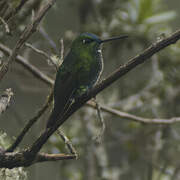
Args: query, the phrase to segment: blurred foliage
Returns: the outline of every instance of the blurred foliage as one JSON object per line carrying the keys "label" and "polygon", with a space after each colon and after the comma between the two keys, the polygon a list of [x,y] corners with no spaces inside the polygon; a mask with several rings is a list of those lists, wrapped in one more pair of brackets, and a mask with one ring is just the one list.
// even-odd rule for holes
{"label": "blurred foliage", "polygon": [[[96,114],[96,110],[89,107],[85,107],[76,113],[61,127],[77,150],[79,155],[79,159],[75,161],[63,161],[50,164],[46,168],[46,163],[38,165],[30,169],[29,178],[34,180],[39,179],[52,179],[85,180],[117,180],[121,179],[126,180],[176,180],[180,179],[180,164],[178,158],[180,154],[180,126],[178,123],[170,125],[148,125],[132,121],[105,113],[102,114],[105,120],[106,128],[105,133],[100,143],[96,142],[95,138],[99,132],[102,125]],[[60,48],[59,42],[60,36],[64,38],[65,54],[74,37],[81,32],[89,31],[96,34],[104,38],[123,34],[127,34],[131,37],[126,41],[115,42],[104,46],[103,52],[105,67],[102,79],[112,72],[121,64],[125,63],[131,57],[137,54],[157,40],[163,38],[168,35],[173,31],[171,25],[172,21],[179,18],[179,12],[172,11],[163,0],[116,0],[112,1],[106,0],[81,0],[77,1],[70,0],[66,1],[58,1],[56,5],[42,23],[41,28],[48,34],[36,33],[30,41],[33,45],[47,52],[55,59],[57,59],[55,54]],[[99,103],[105,104],[110,107],[131,113],[139,116],[153,118],[167,118],[180,116],[180,85],[180,64],[179,60],[180,54],[180,42],[169,47],[152,57],[151,60],[138,67],[98,95],[97,99]],[[29,74],[21,67],[14,64],[12,74],[2,87],[13,86],[16,93],[15,102],[12,109],[6,112],[9,114],[3,117],[7,119],[2,126],[14,135],[15,134],[9,126],[10,120],[17,133],[25,123],[44,102],[49,91],[47,87]],[[26,11],[20,12],[10,26],[13,31],[13,37],[6,37],[2,28],[0,34],[1,41],[10,47],[14,45],[26,23],[32,18],[31,15],[32,9],[37,9],[40,5],[41,1],[31,1],[25,7]],[[51,66],[38,55],[25,47],[21,53],[32,63],[49,76],[54,77],[55,72]],[[44,148],[43,150],[55,153],[62,152],[68,152],[62,140],[55,133]],[[28,145],[35,139],[45,124],[47,119],[47,113],[45,115],[30,134],[30,138],[25,140]]]}

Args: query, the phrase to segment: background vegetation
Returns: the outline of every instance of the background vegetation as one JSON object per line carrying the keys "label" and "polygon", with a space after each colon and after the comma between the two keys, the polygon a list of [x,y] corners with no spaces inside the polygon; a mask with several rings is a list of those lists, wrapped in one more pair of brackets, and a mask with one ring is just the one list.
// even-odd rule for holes
{"label": "background vegetation", "polygon": [[[180,123],[164,124],[147,124],[131,120],[107,113],[102,112],[106,127],[103,135],[98,142],[97,136],[102,126],[95,109],[85,106],[60,127],[69,138],[79,154],[79,158],[76,160],[53,162],[48,162],[34,165],[26,169],[28,175],[24,171],[21,177],[32,180],[47,179],[60,180],[58,179],[79,180],[85,179],[88,180],[116,180],[120,179],[127,180],[176,180],[180,179],[180,165],[179,161],[180,149]],[[103,38],[124,34],[128,34],[131,37],[125,41],[119,41],[104,45],[103,50],[104,62],[105,66],[102,79],[130,58],[139,53],[158,39],[165,37],[172,32],[179,28],[180,23],[179,12],[180,3],[178,0],[174,1],[152,0],[116,0],[112,1],[106,0],[80,0],[76,1],[70,0],[57,1],[55,5],[44,19],[39,29],[28,42],[52,56],[56,55],[60,55],[60,39],[63,38],[64,42],[65,52],[67,52],[73,39],[81,32],[91,32],[96,34]],[[180,116],[180,64],[179,60],[180,54],[180,42],[169,47],[152,57],[151,60],[136,68],[97,96],[97,100],[99,104],[138,116],[145,118],[168,118]],[[7,133],[10,139],[18,134],[24,125],[43,104],[46,100],[51,88],[38,79],[17,63],[13,63],[8,73],[1,83],[1,90],[11,87],[15,95],[8,110],[1,116],[0,123],[1,131]],[[33,16],[33,12],[46,1],[44,0],[39,1],[29,0],[9,25],[12,35],[10,36],[5,33],[4,26],[0,26],[0,42],[12,49],[19,36],[26,24],[30,21]],[[55,69],[40,55],[25,46],[21,52],[21,55],[51,78],[55,79]],[[21,147],[27,146],[31,144],[45,126],[49,112],[46,112],[24,140]],[[67,152],[64,143],[55,133],[44,147],[43,151],[54,152]],[[0,16],[4,16],[12,9],[16,7],[19,1],[6,1],[7,8],[3,11],[1,6]],[[7,57],[0,50],[0,55],[1,61],[6,61]]]}

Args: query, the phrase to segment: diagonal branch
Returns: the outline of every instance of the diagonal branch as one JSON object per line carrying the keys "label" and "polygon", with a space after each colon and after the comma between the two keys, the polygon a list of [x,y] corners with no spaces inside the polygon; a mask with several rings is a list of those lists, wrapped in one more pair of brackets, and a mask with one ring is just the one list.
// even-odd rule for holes
{"label": "diagonal branch", "polygon": [[[61,124],[67,120],[69,116],[70,116],[81,107],[89,100],[117,80],[133,69],[138,65],[145,62],[147,60],[153,55],[155,54],[166,47],[174,43],[178,40],[180,39],[180,30],[177,31],[170,36],[155,43],[148,48],[143,52],[137,56],[133,58],[127,63],[126,64],[121,66],[113,73],[107,78],[100,83],[96,85],[93,89],[86,94],[82,95],[71,107],[63,117],[62,116],[52,128],[46,129],[44,131],[40,136],[33,144],[30,148],[20,152],[12,153],[4,152],[2,149],[0,152],[0,168],[4,167],[9,168],[17,167],[22,166],[29,166],[36,162],[39,157],[39,152],[42,147],[46,142],[51,135],[56,131]],[[51,155],[48,157],[52,156],[53,157],[55,155]],[[48,158],[45,160],[44,161],[48,160]]]}
{"label": "diagonal branch", "polygon": [[19,52],[21,48],[30,36],[35,32],[36,32],[37,27],[44,16],[51,7],[55,2],[57,0],[49,0],[47,4],[42,7],[42,9],[38,12],[36,17],[34,18],[33,22],[27,25],[19,39],[16,44],[14,48],[10,57],[9,57],[7,62],[3,64],[3,65],[0,70],[0,80],[2,80],[2,79],[8,71],[9,67],[14,60],[15,62],[16,57]]}
{"label": "diagonal branch", "polygon": [[91,90],[86,94],[81,96],[78,101],[74,103],[67,113],[63,118],[63,121],[61,119],[61,122],[64,122],[65,120],[81,107],[89,100],[93,97],[95,97],[98,93],[102,91],[109,86],[114,82],[123,76],[131,70],[132,70],[137,66],[143,63],[149,59],[152,56],[161,50],[172,44],[176,43],[180,38],[180,30],[177,31],[168,37],[158,41],[154,43],[143,52],[133,58],[129,60],[126,64],[119,66],[119,68],[111,74],[104,80],[102,81],[98,84]]}
{"label": "diagonal branch", "polygon": [[35,116],[28,121],[25,126],[17,137],[15,141],[6,151],[7,152],[13,152],[21,142],[26,134],[30,129],[33,125],[33,124],[37,122],[38,120],[46,110],[49,106],[50,102],[51,103],[53,99],[53,93],[51,93],[48,98],[46,103],[43,106],[35,115]]}
{"label": "diagonal branch", "polygon": [[[106,112],[116,115],[120,117],[125,118],[139,122],[148,123],[167,124],[176,122],[180,122],[179,117],[175,117],[168,119],[161,119],[157,118],[157,119],[152,118],[147,118],[136,116],[133,115],[128,113],[117,110],[113,108],[111,108],[107,106],[101,105],[101,109]],[[54,84],[54,81],[51,79],[46,75],[34,66],[28,62],[28,60],[23,57],[19,55],[16,58],[17,62],[22,65],[29,71],[38,78],[45,83],[50,86]],[[0,50],[2,50],[6,55],[10,55],[12,52],[12,50],[3,44],[0,43]],[[87,104],[87,105],[92,107],[95,108],[95,106],[92,102],[88,101]]]}
{"label": "diagonal branch", "polygon": [[108,77],[104,80],[98,84],[91,90],[86,94],[82,95],[71,107],[64,116],[57,120],[56,124],[51,128],[44,130],[44,131],[40,136],[34,143],[30,149],[30,153],[35,157],[35,156],[46,142],[48,139],[58,128],[60,126],[75,112],[79,109],[89,100],[93,97],[94,97],[103,90],[109,86],[114,82],[119,79],[131,70],[135,68],[138,65],[143,63],[156,53],[170,45],[176,43],[180,38],[180,30],[179,30],[174,33],[168,37],[158,41],[153,44],[148,48],[138,55],[131,59],[126,64],[122,65]]}
{"label": "diagonal branch", "polygon": [[21,1],[17,7],[6,15],[5,17],[6,21],[8,21],[17,14],[20,10],[25,4],[27,1],[30,1],[28,0],[21,0]]}
{"label": "diagonal branch", "polygon": [[[20,64],[25,68],[37,78],[39,79],[48,85],[50,85],[50,86],[54,84],[54,80],[53,80],[49,77],[46,75],[36,67],[28,62],[28,60],[23,57],[19,55],[17,56],[16,57],[16,62]],[[0,49],[4,54],[8,56],[12,54],[12,50],[6,46],[4,44],[0,43]]]}

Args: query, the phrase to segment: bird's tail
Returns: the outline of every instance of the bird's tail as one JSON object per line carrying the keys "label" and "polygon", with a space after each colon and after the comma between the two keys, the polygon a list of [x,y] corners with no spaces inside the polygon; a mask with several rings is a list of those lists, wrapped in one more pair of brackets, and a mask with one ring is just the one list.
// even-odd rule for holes
{"label": "bird's tail", "polygon": [[52,111],[50,116],[47,122],[46,128],[49,128],[53,126],[56,122],[59,116],[60,112],[56,111],[58,110],[54,108]]}
{"label": "bird's tail", "polygon": [[46,128],[49,128],[55,125],[55,123],[59,122],[58,123],[60,126],[63,122],[63,117],[69,109],[69,108],[72,104],[72,100],[71,100],[67,102],[63,109],[59,110],[61,109],[57,109],[58,106],[54,106],[54,107],[49,118],[47,123]]}

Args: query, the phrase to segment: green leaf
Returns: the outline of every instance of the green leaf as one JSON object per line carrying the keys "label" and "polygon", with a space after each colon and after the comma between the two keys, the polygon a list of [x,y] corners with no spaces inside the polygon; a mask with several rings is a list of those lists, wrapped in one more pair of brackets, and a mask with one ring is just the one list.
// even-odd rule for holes
{"label": "green leaf", "polygon": [[138,22],[141,23],[142,23],[142,21],[152,15],[153,11],[153,3],[154,5],[153,0],[140,0],[139,5],[139,15]]}

